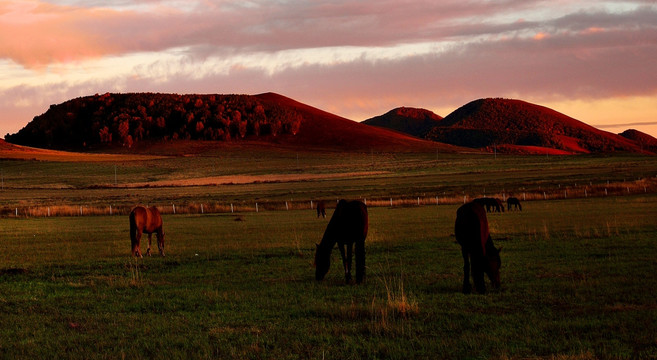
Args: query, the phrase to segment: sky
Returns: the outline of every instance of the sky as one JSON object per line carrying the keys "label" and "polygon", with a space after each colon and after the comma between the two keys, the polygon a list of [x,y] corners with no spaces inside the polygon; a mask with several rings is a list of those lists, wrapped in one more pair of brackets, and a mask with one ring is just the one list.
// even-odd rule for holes
{"label": "sky", "polygon": [[0,0],[0,137],[16,132],[51,106],[76,97],[113,92],[256,94],[271,91],[359,122],[401,106],[426,108],[444,116],[475,99],[490,97],[519,99],[546,106],[598,128],[616,133],[633,128],[657,137],[657,2],[653,0],[618,1],[530,0],[335,0],[102,0]]}

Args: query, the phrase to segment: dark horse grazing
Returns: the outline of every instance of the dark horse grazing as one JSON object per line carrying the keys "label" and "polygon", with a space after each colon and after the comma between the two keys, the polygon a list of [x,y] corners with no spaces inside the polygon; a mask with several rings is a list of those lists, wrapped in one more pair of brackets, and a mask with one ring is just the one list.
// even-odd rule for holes
{"label": "dark horse grazing", "polygon": [[133,256],[142,257],[140,246],[140,240],[143,232],[148,234],[148,248],[146,253],[147,257],[151,255],[151,234],[156,232],[158,248],[161,255],[165,257],[164,250],[164,233],[162,225],[162,218],[159,211],[156,207],[151,207],[147,208],[142,206],[136,206],[131,212],[129,216],[130,222],[130,233],[132,248],[132,252]]}
{"label": "dark horse grazing", "polygon": [[316,210],[317,212],[317,216],[319,219],[320,215],[324,218],[326,218],[326,211],[325,202],[320,200],[320,201],[317,202]]}
{"label": "dark horse grazing", "polygon": [[316,281],[322,281],[330,267],[330,255],[337,241],[342,258],[345,272],[345,279],[347,284],[351,281],[352,247],[355,243],[356,275],[356,283],[363,282],[365,275],[365,250],[364,245],[368,230],[368,214],[366,205],[360,201],[352,201],[340,200],[337,205],[333,214],[327,226],[322,239],[320,243],[316,245],[315,265],[316,267]]}
{"label": "dark horse grazing", "polygon": [[519,199],[518,199],[514,197],[509,197],[507,200],[507,210],[510,211],[511,211],[513,205],[516,210],[522,211],[522,207],[520,203]]}
{"label": "dark horse grazing", "polygon": [[500,249],[495,248],[489,233],[488,224],[484,208],[481,204],[474,202],[470,202],[460,207],[457,211],[457,216],[455,224],[455,233],[456,239],[461,246],[464,265],[463,293],[467,294],[471,292],[471,286],[469,281],[470,271],[471,269],[475,288],[477,292],[482,293],[486,292],[484,280],[484,273],[487,274],[495,288],[499,288],[500,284],[500,272],[501,260],[499,255]]}
{"label": "dark horse grazing", "polygon": [[477,198],[472,201],[478,203],[486,208],[486,212],[504,212],[504,207],[502,201],[496,198],[485,197],[483,198]]}

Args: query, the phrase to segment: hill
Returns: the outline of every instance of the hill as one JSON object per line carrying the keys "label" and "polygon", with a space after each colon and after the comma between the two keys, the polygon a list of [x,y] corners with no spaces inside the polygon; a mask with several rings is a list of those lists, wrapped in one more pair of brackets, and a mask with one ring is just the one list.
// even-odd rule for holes
{"label": "hill", "polygon": [[425,138],[429,131],[439,124],[442,119],[442,117],[428,110],[408,107],[402,107],[391,110],[385,114],[368,119],[362,122],[365,124],[394,130],[421,138]]}
{"label": "hill", "polygon": [[[511,149],[531,149],[535,147],[552,149],[568,153],[644,152],[637,143],[621,136],[597,129],[549,108],[519,100],[489,98],[476,100],[465,105],[445,117],[439,124],[430,131],[426,138],[435,141],[461,146],[475,148],[497,147]],[[499,145],[514,145],[511,147],[504,147]]]}
{"label": "hill", "polygon": [[165,146],[168,154],[183,153],[192,147],[198,153],[199,147],[204,148],[236,143],[260,143],[272,145],[322,149],[376,151],[457,151],[456,147],[435,143],[384,129],[371,127],[323,111],[274,93],[250,95],[191,94],[187,95],[148,93],[106,94],[73,99],[57,105],[52,105],[44,114],[37,116],[16,134],[5,136],[6,140],[11,143],[41,148],[78,151],[151,152],[154,148],[160,153]]}
{"label": "hill", "polygon": [[631,140],[637,143],[641,148],[652,152],[657,154],[657,140],[655,137],[634,129],[629,129],[618,135]]}

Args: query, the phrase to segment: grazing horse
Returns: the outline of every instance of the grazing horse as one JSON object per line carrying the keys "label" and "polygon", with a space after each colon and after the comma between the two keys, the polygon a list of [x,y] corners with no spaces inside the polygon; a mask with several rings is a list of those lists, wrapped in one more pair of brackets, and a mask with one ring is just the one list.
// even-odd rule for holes
{"label": "grazing horse", "polygon": [[519,199],[518,199],[514,197],[509,197],[507,200],[507,210],[510,211],[511,211],[512,207],[513,206],[515,210],[517,210],[522,211],[522,207],[520,203]]}
{"label": "grazing horse", "polygon": [[330,267],[330,255],[337,241],[337,243],[342,257],[346,283],[351,282],[352,248],[355,243],[356,277],[356,283],[363,282],[365,275],[365,250],[364,245],[368,230],[368,217],[367,206],[361,201],[352,201],[340,200],[337,205],[333,214],[327,226],[320,244],[316,244],[315,264],[316,270],[315,276],[317,281],[322,281]]}
{"label": "grazing horse", "polygon": [[488,224],[484,207],[480,204],[476,202],[470,202],[460,207],[457,211],[457,215],[455,225],[455,233],[456,239],[460,245],[464,262],[464,266],[463,293],[467,294],[472,291],[469,279],[471,269],[474,282],[475,290],[480,293],[485,293],[486,289],[484,281],[484,273],[487,274],[495,288],[499,288],[500,284],[500,272],[501,260],[499,255],[500,249],[495,248],[489,233]]}
{"label": "grazing horse", "polygon": [[487,197],[482,197],[484,198],[479,198],[472,200],[475,202],[485,207],[487,213],[488,212],[504,212],[504,207],[502,202],[500,199]]}
{"label": "grazing horse", "polygon": [[320,215],[324,218],[326,218],[326,211],[325,202],[321,200],[317,202],[316,210],[317,212],[317,218],[321,217],[320,216]]}
{"label": "grazing horse", "polygon": [[129,216],[130,222],[130,233],[132,248],[132,255],[135,256],[142,257],[140,246],[140,241],[142,233],[148,234],[148,248],[146,253],[147,257],[151,255],[151,234],[156,232],[158,248],[161,255],[165,257],[164,250],[164,233],[162,225],[162,218],[158,209],[155,206],[147,208],[142,206],[136,206],[131,212]]}

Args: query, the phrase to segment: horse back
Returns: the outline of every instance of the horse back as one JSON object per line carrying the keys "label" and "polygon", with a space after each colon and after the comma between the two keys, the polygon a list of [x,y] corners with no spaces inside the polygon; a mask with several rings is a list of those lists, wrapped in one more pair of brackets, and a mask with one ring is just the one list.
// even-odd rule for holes
{"label": "horse back", "polygon": [[474,202],[470,202],[460,207],[457,211],[457,218],[455,224],[455,236],[460,245],[469,253],[475,253],[485,255],[486,251],[486,244],[490,237],[489,229],[485,209],[480,203]]}
{"label": "horse back", "polygon": [[322,241],[333,239],[343,239],[350,242],[365,240],[368,232],[369,222],[367,208],[365,204],[357,200],[352,201],[340,200],[328,224]]}
{"label": "horse back", "polygon": [[147,208],[143,206],[138,206],[131,211],[130,216],[131,225],[142,230],[143,232],[148,233],[152,233],[158,231],[162,226],[162,220],[161,215],[159,211],[155,206]]}

